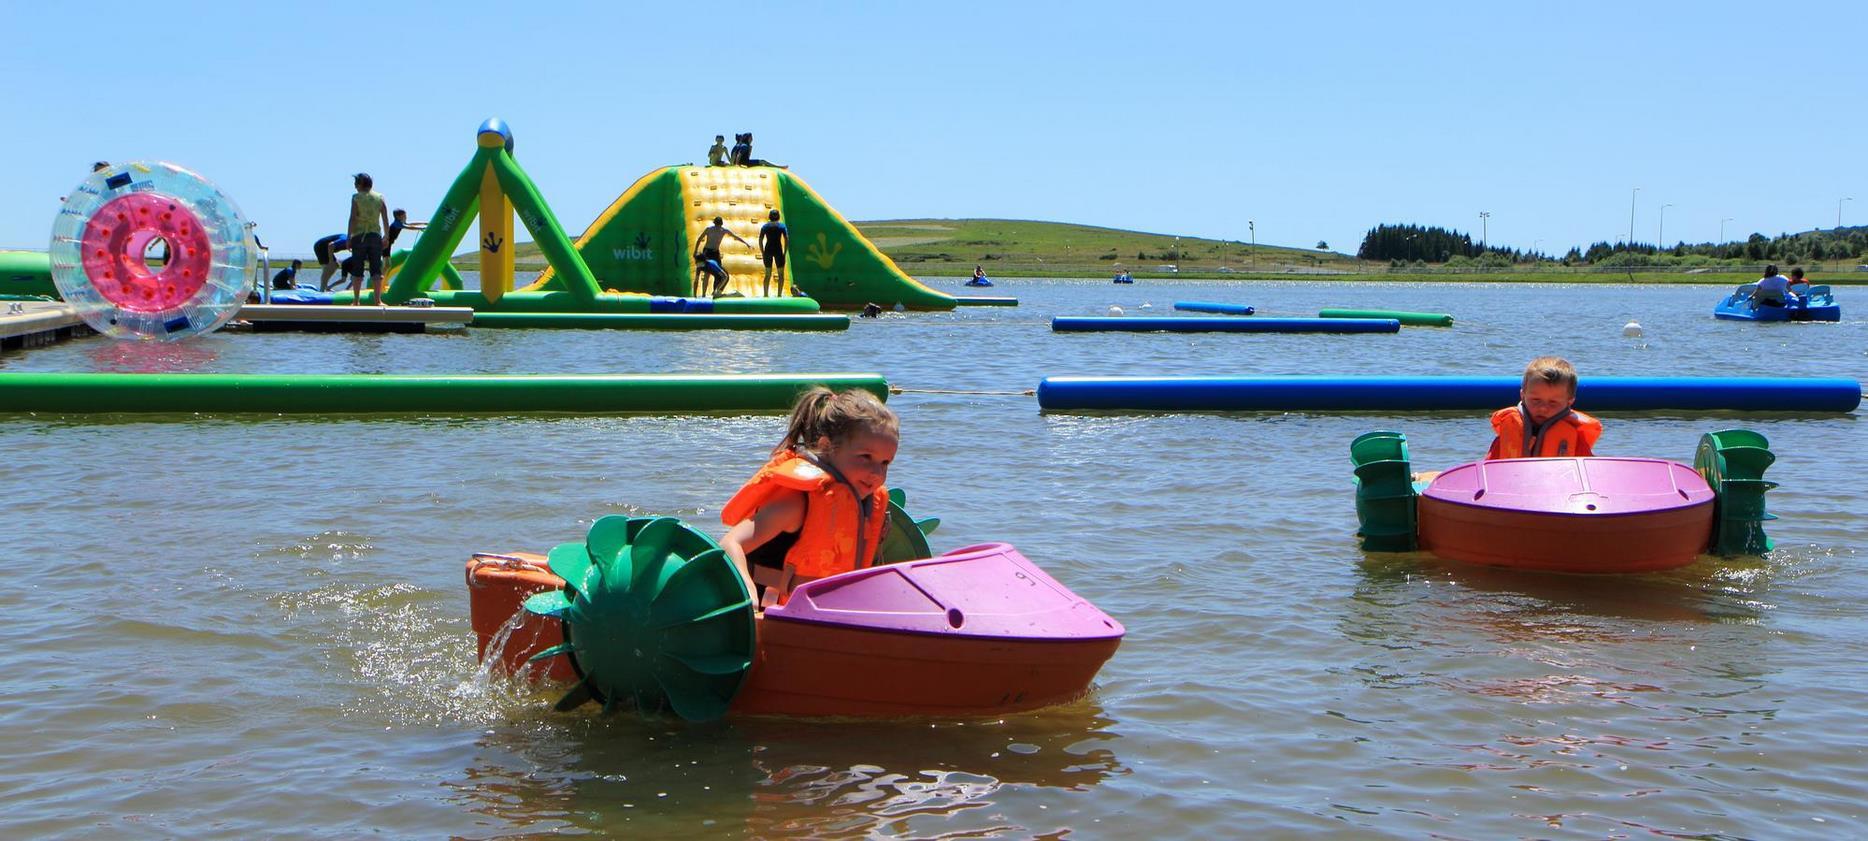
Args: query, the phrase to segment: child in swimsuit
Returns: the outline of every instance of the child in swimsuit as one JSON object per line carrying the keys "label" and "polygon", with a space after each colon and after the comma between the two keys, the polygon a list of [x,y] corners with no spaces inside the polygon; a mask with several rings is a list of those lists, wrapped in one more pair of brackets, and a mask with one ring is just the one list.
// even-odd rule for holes
{"label": "child in swimsuit", "polygon": [[861,390],[834,392],[820,386],[805,393],[794,406],[785,436],[765,465],[739,490],[723,509],[722,520],[730,528],[719,544],[737,564],[750,592],[769,591],[771,600],[781,604],[796,584],[873,565],[888,516],[887,473],[900,445],[898,418],[871,393]]}

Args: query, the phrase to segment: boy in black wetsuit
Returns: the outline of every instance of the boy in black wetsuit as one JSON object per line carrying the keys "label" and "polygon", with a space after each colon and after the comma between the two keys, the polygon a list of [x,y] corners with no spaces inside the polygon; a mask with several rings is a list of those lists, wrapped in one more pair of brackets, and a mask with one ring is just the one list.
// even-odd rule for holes
{"label": "boy in black wetsuit", "polygon": [[762,296],[770,297],[770,286],[776,265],[779,281],[780,295],[784,294],[784,274],[786,263],[786,253],[788,246],[788,228],[780,221],[780,212],[774,209],[769,214],[770,221],[762,226],[758,235],[764,266],[764,279],[762,283]]}

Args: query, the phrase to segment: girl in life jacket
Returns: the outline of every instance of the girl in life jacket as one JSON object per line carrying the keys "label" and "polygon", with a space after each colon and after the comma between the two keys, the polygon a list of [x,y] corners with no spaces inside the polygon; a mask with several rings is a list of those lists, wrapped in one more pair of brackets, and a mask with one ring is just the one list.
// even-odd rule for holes
{"label": "girl in life jacket", "polygon": [[1535,359],[1526,367],[1521,387],[1521,403],[1494,412],[1490,421],[1497,434],[1485,459],[1576,457],[1593,456],[1593,445],[1601,434],[1602,426],[1596,419],[1573,409],[1577,382],[1576,372],[1568,361],[1559,357],[1549,356]]}
{"label": "girl in life jacket", "polygon": [[835,392],[819,386],[802,395],[792,411],[785,436],[764,466],[726,503],[721,520],[730,528],[719,544],[738,565],[750,592],[762,593],[761,604],[782,603],[793,587],[806,581],[872,565],[888,519],[887,473],[899,446],[898,418],[867,390]]}

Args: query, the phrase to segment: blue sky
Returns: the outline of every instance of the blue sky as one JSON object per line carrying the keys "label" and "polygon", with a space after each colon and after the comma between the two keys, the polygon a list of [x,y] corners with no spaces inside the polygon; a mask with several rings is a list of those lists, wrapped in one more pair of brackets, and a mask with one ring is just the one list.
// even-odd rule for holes
{"label": "blue sky", "polygon": [[1653,241],[1666,203],[1665,239],[1716,240],[1723,217],[1728,238],[1832,226],[1842,197],[1844,224],[1868,223],[1860,60],[1868,3],[1844,3],[1190,3],[654,4],[306,4],[6,3],[0,17],[10,35],[1,56],[0,247],[45,248],[57,202],[100,160],[168,159],[201,172],[233,196],[276,252],[308,252],[311,240],[342,228],[352,172],[368,170],[391,203],[425,219],[471,153],[473,129],[491,115],[514,126],[517,155],[573,236],[637,177],[659,165],[702,160],[713,135],[755,131],[755,155],[790,165],[849,218],[976,217],[1042,219],[1243,240],[1253,219],[1261,243],[1350,250],[1375,223],[1414,222],[1478,231],[1485,210],[1493,243],[1548,250],[1628,237],[1631,188],[1638,187],[1634,237]]}

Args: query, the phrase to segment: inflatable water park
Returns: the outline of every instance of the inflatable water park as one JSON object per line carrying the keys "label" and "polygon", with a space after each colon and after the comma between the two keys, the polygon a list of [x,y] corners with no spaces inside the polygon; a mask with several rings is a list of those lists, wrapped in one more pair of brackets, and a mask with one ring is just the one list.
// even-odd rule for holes
{"label": "inflatable water park", "polygon": [[[857,310],[869,304],[908,310],[950,310],[961,302],[908,276],[795,173],[772,167],[669,166],[655,169],[632,184],[573,241],[516,157],[512,129],[499,119],[488,119],[477,129],[474,153],[442,198],[414,248],[388,255],[389,286],[381,303],[404,304],[414,300],[490,313],[643,314],[809,314],[825,309]],[[207,301],[183,302],[180,289],[237,292],[233,277],[255,271],[259,249],[237,207],[205,179],[171,163],[137,162],[95,174],[61,210],[52,253],[0,252],[0,293],[59,296],[87,312],[117,294],[143,296],[136,311],[172,320],[185,311],[200,316]],[[740,238],[752,239],[775,211],[798,236],[787,261],[768,285],[760,256],[749,249],[724,251],[721,266],[697,267],[691,244],[716,218]],[[157,273],[131,267],[124,278],[106,276],[101,259],[131,266],[128,256],[158,238],[178,240],[177,260]],[[521,225],[546,259],[546,270],[532,283],[515,287],[515,247]],[[467,291],[450,261],[471,230],[476,235],[480,289]],[[350,304],[353,296],[304,287],[267,292],[273,303]],[[732,278],[719,296],[697,294],[696,269],[722,269]],[[106,203],[125,224],[113,230],[89,224]],[[212,283],[204,280],[210,244],[224,260]],[[579,327],[626,327],[657,322],[584,322]],[[178,226],[181,212],[195,217],[185,230]],[[199,331],[167,330],[168,337]],[[523,326],[560,326],[531,320]],[[988,299],[987,306],[1016,300]]]}

